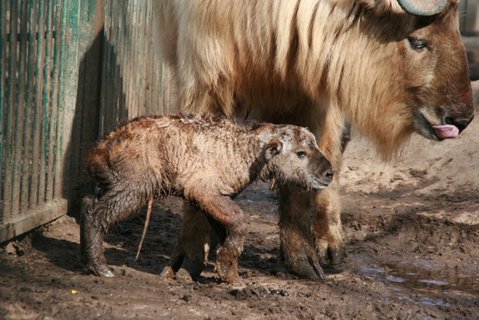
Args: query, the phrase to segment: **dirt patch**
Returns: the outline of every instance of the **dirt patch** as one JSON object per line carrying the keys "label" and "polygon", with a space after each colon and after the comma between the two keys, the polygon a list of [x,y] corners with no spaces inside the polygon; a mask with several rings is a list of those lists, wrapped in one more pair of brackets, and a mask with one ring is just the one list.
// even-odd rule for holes
{"label": "dirt patch", "polygon": [[302,280],[288,274],[279,256],[278,208],[277,197],[263,184],[254,185],[238,197],[238,201],[249,217],[245,252],[240,259],[241,284],[229,285],[220,283],[210,264],[199,282],[193,282],[181,272],[176,279],[164,280],[159,275],[174,248],[181,221],[181,200],[173,198],[165,200],[155,207],[147,237],[138,262],[133,261],[144,223],[144,214],[113,228],[107,237],[106,256],[118,276],[110,280],[82,274],[79,253],[79,232],[76,220],[65,216],[25,239],[3,247],[0,257],[0,319],[126,319],[130,318],[157,319],[380,319],[474,319],[479,312],[479,176],[478,132],[479,124],[476,120],[458,140],[436,143],[414,138],[397,160],[387,164],[382,163],[370,146],[362,139],[354,138],[346,154],[343,179],[343,223],[347,255],[340,273],[328,273],[326,281],[318,282]]}

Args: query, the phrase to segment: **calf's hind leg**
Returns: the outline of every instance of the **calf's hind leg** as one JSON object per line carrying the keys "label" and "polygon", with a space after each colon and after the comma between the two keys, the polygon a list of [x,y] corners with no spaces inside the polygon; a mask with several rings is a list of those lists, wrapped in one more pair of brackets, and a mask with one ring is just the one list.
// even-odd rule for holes
{"label": "calf's hind leg", "polygon": [[92,199],[92,197],[85,197],[83,201],[82,216],[81,218],[80,229],[82,260],[85,265],[87,270],[99,276],[111,277],[115,276],[110,268],[109,268],[104,255],[103,241],[104,237],[110,226],[124,220],[139,211],[148,201],[151,195],[132,190],[131,186],[126,188],[122,186],[107,191],[99,199]]}

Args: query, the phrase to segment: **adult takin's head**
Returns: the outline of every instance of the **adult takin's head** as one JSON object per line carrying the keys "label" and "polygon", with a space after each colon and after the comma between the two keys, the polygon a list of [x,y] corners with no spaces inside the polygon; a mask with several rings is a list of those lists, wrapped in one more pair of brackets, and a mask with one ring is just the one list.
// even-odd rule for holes
{"label": "adult takin's head", "polygon": [[[264,154],[266,165],[261,174],[263,179],[270,179],[274,178],[278,183],[291,183],[308,190],[321,190],[325,188],[332,182],[333,176],[333,172],[331,164],[319,149],[314,135],[307,128],[290,125],[273,125],[267,124],[267,131],[272,130],[266,134],[268,141],[266,144]],[[264,131],[264,127],[259,129]]]}
{"label": "adult takin's head", "polygon": [[338,103],[352,123],[356,124],[362,132],[375,141],[381,153],[387,157],[393,154],[404,141],[414,132],[434,141],[455,138],[465,129],[474,117],[474,110],[466,56],[459,31],[457,0],[382,0],[378,1],[368,0],[350,1],[338,0],[330,1],[342,10],[334,9],[339,15],[347,13],[350,17],[342,17],[341,21],[348,21],[348,25],[341,28],[334,43],[339,49],[331,49],[334,53],[330,54],[326,82],[329,87],[330,95],[338,99]]}

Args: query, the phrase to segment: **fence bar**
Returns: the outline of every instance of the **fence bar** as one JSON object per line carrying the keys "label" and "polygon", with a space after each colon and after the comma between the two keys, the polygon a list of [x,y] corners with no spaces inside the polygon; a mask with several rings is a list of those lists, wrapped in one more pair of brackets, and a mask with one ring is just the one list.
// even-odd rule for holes
{"label": "fence bar", "polygon": [[27,51],[27,37],[23,36],[18,37],[18,34],[22,35],[26,34],[27,28],[26,11],[26,1],[21,1],[18,5],[16,14],[17,18],[15,25],[17,29],[17,33],[13,40],[15,44],[17,69],[12,78],[12,86],[15,86],[14,95],[12,98],[13,103],[11,110],[15,110],[14,115],[14,128],[12,148],[12,164],[11,169],[13,174],[12,185],[12,197],[11,210],[12,216],[19,215],[20,199],[20,185],[22,172],[21,169],[24,165],[23,160],[21,156],[21,152],[23,148],[23,139],[24,124],[23,119],[26,110],[25,101],[25,70]]}
{"label": "fence bar", "polygon": [[53,198],[57,198],[61,196],[61,179],[59,179],[62,173],[61,169],[62,159],[61,155],[62,151],[61,144],[62,130],[61,132],[63,117],[63,110],[61,98],[61,76],[60,78],[61,72],[63,51],[62,49],[64,44],[63,39],[63,30],[62,25],[64,13],[63,0],[55,0],[55,4],[54,41],[54,50],[53,93],[52,104],[53,102],[55,116],[52,119],[54,126],[51,131],[51,137],[50,146],[53,157],[52,171],[53,175],[51,180],[53,189],[52,194]]}

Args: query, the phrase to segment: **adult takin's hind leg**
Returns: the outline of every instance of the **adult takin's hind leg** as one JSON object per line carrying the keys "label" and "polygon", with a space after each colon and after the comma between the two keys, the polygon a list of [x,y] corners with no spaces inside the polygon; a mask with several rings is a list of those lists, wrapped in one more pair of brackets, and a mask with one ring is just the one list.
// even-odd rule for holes
{"label": "adult takin's hind leg", "polygon": [[193,280],[196,280],[204,269],[207,258],[209,248],[213,248],[215,244],[211,244],[211,237],[214,233],[212,228],[206,216],[196,207],[185,201],[183,212],[183,216],[182,227],[178,238],[178,242],[174,252],[170,260],[170,264],[162,271],[162,276],[168,278],[174,276],[177,271],[181,268],[185,269],[189,274]]}
{"label": "adult takin's hind leg", "polygon": [[289,270],[303,278],[316,279],[325,277],[320,265],[328,264],[338,271],[343,257],[342,225],[340,216],[339,179],[343,152],[350,138],[350,126],[348,122],[343,120],[341,115],[333,113],[328,113],[329,118],[321,132],[319,140],[320,148],[333,165],[334,175],[333,182],[324,190],[316,192],[306,192],[290,186],[281,188],[280,217],[280,225],[281,253]]}
{"label": "adult takin's hind leg", "polygon": [[83,199],[82,215],[80,225],[80,231],[81,253],[82,261],[85,265],[86,270],[100,276],[113,277],[114,275],[107,263],[104,253],[103,240],[106,233],[111,225],[118,223],[137,213],[148,201],[151,195],[133,190],[131,187],[118,186],[105,192],[101,197],[95,198],[88,196]]}

